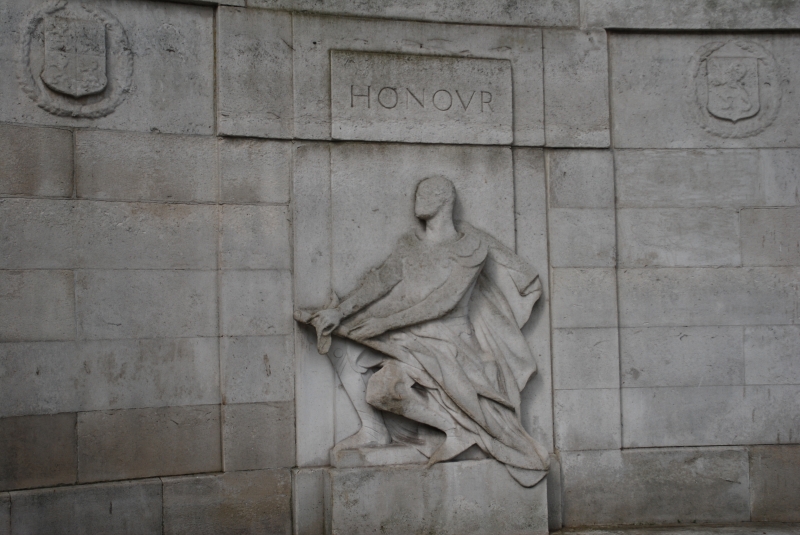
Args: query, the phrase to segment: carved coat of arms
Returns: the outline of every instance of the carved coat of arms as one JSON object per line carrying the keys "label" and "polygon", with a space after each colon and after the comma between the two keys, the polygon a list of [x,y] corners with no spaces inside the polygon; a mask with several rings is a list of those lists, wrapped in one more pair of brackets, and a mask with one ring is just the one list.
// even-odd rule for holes
{"label": "carved coat of arms", "polygon": [[98,93],[104,90],[108,82],[106,74],[106,28],[100,21],[71,19],[60,17],[53,17],[46,21],[44,38],[45,42],[45,63],[41,78],[47,86],[54,90],[77,98]]}
{"label": "carved coat of arms", "polygon": [[781,102],[781,85],[774,57],[761,45],[750,41],[732,40],[725,42],[712,42],[699,49],[690,62],[689,73],[693,80],[689,97],[689,111],[703,128],[713,134],[727,138],[742,138],[759,134],[776,119]]}

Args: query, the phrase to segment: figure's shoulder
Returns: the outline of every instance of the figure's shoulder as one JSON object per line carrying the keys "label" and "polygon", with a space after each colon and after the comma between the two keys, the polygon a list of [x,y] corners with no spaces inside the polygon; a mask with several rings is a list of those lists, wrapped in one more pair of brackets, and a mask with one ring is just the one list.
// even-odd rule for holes
{"label": "figure's shoulder", "polygon": [[395,251],[398,252],[406,251],[415,247],[419,242],[419,238],[416,233],[416,232],[412,230],[404,234],[398,239],[395,247]]}
{"label": "figure's shoulder", "polygon": [[478,265],[484,261],[488,253],[488,248],[489,244],[482,233],[467,223],[459,222],[456,227],[461,237],[450,245],[451,252],[456,258],[459,264],[466,267]]}

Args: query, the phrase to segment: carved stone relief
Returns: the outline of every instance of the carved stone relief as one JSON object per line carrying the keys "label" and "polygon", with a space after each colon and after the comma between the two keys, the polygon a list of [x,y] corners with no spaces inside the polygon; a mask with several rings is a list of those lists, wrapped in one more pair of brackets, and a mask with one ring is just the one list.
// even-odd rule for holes
{"label": "carved stone relief", "polygon": [[504,464],[510,473],[522,486],[533,486],[544,477],[549,465],[549,452],[525,431],[520,422],[521,391],[536,372],[536,362],[521,332],[541,294],[543,285],[534,269],[494,237],[464,222],[454,224],[453,213],[457,193],[451,181],[441,175],[423,179],[416,188],[414,212],[423,227],[402,236],[383,265],[366,273],[358,286],[341,301],[333,292],[328,306],[319,310],[296,310],[295,318],[316,328],[318,352],[328,355],[361,421],[360,431],[336,444],[330,455],[333,466],[376,464],[433,463],[464,458],[493,458]]}
{"label": "carved stone relief", "polygon": [[781,91],[775,59],[764,47],[750,41],[730,40],[731,41],[709,43],[698,50],[690,62],[689,72],[692,81],[691,85],[690,104],[694,117],[705,130],[724,138],[743,138],[757,135],[772,124],[777,117],[781,101]]}
{"label": "carved stone relief", "polygon": [[66,0],[50,1],[29,14],[22,26],[18,78],[25,93],[41,108],[55,115],[67,117],[99,118],[111,114],[125,98],[130,88],[133,69],[133,58],[125,30],[114,16],[100,8]]}

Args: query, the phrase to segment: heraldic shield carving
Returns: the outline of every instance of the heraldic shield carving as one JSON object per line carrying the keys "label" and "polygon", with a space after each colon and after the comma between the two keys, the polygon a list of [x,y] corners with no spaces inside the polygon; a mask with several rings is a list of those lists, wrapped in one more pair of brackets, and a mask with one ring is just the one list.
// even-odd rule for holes
{"label": "heraldic shield carving", "polygon": [[54,115],[79,118],[98,118],[112,113],[125,98],[130,90],[133,71],[133,57],[126,32],[119,21],[111,14],[102,8],[76,1],[52,0],[31,11],[22,24],[18,76],[22,89],[39,107]]}
{"label": "heraldic shield carving", "polygon": [[781,99],[781,85],[775,60],[771,53],[756,43],[739,40],[732,40],[727,42],[714,42],[704,46],[695,54],[690,63],[689,74],[693,80],[688,98],[688,110],[697,122],[707,131],[718,136],[728,138],[742,138],[756,135],[772,124],[777,117]]}
{"label": "heraldic shield carving", "polygon": [[106,74],[106,27],[101,21],[72,19],[61,17],[52,17],[46,23],[44,36],[45,44],[45,63],[41,78],[47,86],[54,90],[77,98],[101,92],[106,88],[108,82]]}

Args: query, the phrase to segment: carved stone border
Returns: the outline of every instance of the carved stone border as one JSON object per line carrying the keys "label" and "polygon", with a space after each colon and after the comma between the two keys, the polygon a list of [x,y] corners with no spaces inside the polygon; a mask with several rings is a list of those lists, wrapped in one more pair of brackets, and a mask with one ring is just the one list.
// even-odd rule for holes
{"label": "carved stone border", "polygon": [[130,89],[133,70],[133,57],[126,32],[119,21],[105,10],[80,4],[81,9],[105,25],[109,39],[107,50],[109,57],[109,86],[103,99],[91,104],[83,104],[72,98],[60,95],[46,88],[40,78],[33,73],[30,57],[32,36],[45,17],[63,10],[68,6],[68,0],[51,0],[42,7],[31,12],[22,23],[21,30],[20,53],[17,76],[23,91],[41,108],[54,115],[65,117],[98,118],[110,114],[126,97]]}
{"label": "carved stone border", "polygon": [[[693,119],[706,131],[723,138],[741,138],[750,137],[761,133],[774,122],[778,115],[781,103],[782,92],[775,59],[765,48],[753,42],[733,39],[726,41],[716,41],[703,46],[694,54],[689,65],[688,72],[690,79],[688,98],[688,106]],[[729,43],[733,44],[755,55],[763,69],[759,73],[766,76],[767,85],[759,78],[759,95],[762,111],[753,117],[732,123],[712,116],[707,107],[708,96],[707,77],[704,68],[709,57]],[[764,92],[764,85],[770,88]]]}

